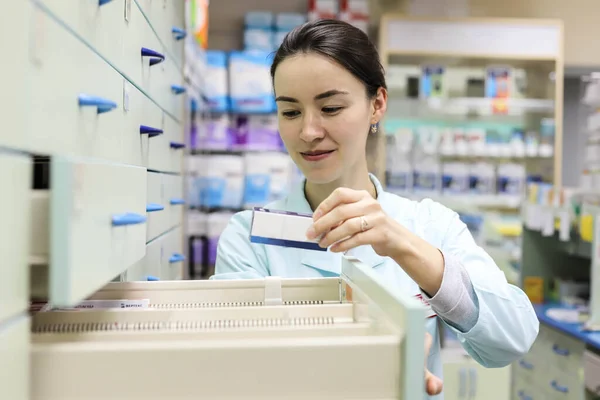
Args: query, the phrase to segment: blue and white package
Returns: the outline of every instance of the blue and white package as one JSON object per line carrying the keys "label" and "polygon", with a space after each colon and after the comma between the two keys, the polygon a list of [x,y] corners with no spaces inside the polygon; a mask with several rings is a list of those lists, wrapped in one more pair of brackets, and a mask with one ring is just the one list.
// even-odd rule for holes
{"label": "blue and white package", "polygon": [[526,172],[524,165],[513,163],[507,163],[498,165],[497,180],[497,190],[499,195],[504,195],[521,196],[524,192],[525,188]]}
{"label": "blue and white package", "polygon": [[313,219],[311,214],[305,214],[286,211],[274,210],[257,207],[253,209],[250,233],[250,241],[253,243],[313,250],[322,251],[328,250],[319,246],[318,239],[311,240],[306,237],[306,233],[312,224]]}
{"label": "blue and white package", "polygon": [[471,194],[486,195],[492,195],[495,193],[496,173],[494,165],[486,162],[473,163],[470,167],[469,182],[469,191]]}
{"label": "blue and white package", "polygon": [[275,28],[280,31],[289,31],[302,24],[306,22],[306,15],[299,13],[293,13],[278,13],[275,18]]}
{"label": "blue and white package", "polygon": [[231,111],[237,113],[270,113],[276,111],[275,102],[270,74],[270,66],[272,62],[272,53],[268,52],[254,51],[235,51],[230,53],[229,62],[230,99]]}
{"label": "blue and white package", "polygon": [[243,202],[245,207],[263,206],[270,201],[271,181],[271,168],[269,158],[261,153],[246,153],[244,156],[245,170],[244,189]]}
{"label": "blue and white package", "polygon": [[230,208],[235,209],[240,208],[242,202],[244,178],[244,165],[242,157],[235,155],[212,155],[206,157],[204,164],[204,170],[200,172],[201,176],[200,193],[200,201],[202,206],[208,208]]}
{"label": "blue and white package", "polygon": [[463,194],[467,192],[469,185],[469,172],[467,164],[458,162],[443,163],[442,182],[442,192],[445,194]]}
{"label": "blue and white package", "polygon": [[250,28],[244,30],[244,49],[247,51],[258,51],[271,52],[275,50],[274,39],[274,32],[269,29]]}
{"label": "blue and white package", "polygon": [[263,157],[268,159],[270,170],[269,202],[280,200],[287,196],[291,188],[290,184],[293,172],[292,167],[293,163],[288,155],[280,152],[271,152],[263,155]]}
{"label": "blue and white package", "polygon": [[252,11],[246,13],[244,21],[246,28],[271,29],[273,26],[275,17],[273,13],[268,11]]}
{"label": "blue and white package", "polygon": [[210,50],[206,52],[206,69],[204,73],[206,77],[205,82],[205,95],[211,111],[216,112],[227,112],[229,107],[228,83],[227,58],[227,54],[223,51]]}

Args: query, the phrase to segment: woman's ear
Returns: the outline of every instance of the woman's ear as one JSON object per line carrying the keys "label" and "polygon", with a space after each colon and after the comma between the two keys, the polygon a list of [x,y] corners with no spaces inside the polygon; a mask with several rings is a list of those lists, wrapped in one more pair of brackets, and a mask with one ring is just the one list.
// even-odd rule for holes
{"label": "woman's ear", "polygon": [[376,124],[380,122],[383,118],[387,109],[387,99],[388,97],[386,88],[380,87],[378,90],[376,95],[372,101],[373,108],[373,112],[371,120],[371,124]]}

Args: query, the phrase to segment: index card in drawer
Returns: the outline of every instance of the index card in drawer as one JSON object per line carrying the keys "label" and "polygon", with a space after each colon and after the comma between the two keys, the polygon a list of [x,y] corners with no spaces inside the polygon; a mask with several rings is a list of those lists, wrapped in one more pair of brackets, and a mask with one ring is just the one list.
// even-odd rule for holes
{"label": "index card in drawer", "polygon": [[146,226],[146,169],[139,167],[107,163],[99,161],[57,156],[53,158],[51,172],[50,227],[50,299],[52,304],[58,306],[73,305],[98,289],[143,257],[145,250]]}

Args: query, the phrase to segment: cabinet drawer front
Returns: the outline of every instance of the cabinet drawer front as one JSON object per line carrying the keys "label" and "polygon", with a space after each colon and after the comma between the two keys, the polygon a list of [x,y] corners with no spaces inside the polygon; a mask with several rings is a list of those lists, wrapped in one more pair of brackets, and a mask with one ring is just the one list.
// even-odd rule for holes
{"label": "cabinet drawer front", "polygon": [[165,244],[164,249],[164,253],[161,276],[163,280],[181,280],[183,277],[183,269],[186,264],[183,249],[182,233],[180,228],[176,228],[165,235],[164,242]]}
{"label": "cabinet drawer front", "polygon": [[167,116],[165,118],[165,131],[169,141],[168,146],[169,146],[168,165],[168,171],[178,173],[182,171],[183,167],[183,158],[185,143],[183,126]]}
{"label": "cabinet drawer front", "polygon": [[577,340],[571,337],[556,331],[552,331],[548,336],[545,342],[545,347],[549,369],[549,373],[559,376],[578,376],[583,364],[582,358],[585,347],[584,343]]}
{"label": "cabinet drawer front", "polygon": [[158,237],[146,245],[145,256],[127,270],[126,279],[128,281],[146,281],[150,277],[161,278],[162,258],[162,254],[164,254],[164,244],[163,237]]}
{"label": "cabinet drawer front", "polygon": [[186,206],[183,194],[183,178],[179,175],[165,174],[164,177],[167,199],[169,218],[168,225],[168,229],[181,225],[183,218],[184,211]]}
{"label": "cabinet drawer front", "polygon": [[29,269],[28,265],[29,249],[30,209],[29,204],[32,169],[30,158],[25,156],[5,153],[0,150],[0,182],[6,191],[0,198],[0,254],[1,258],[0,267],[0,324],[6,319],[26,310],[29,298]]}
{"label": "cabinet drawer front", "polygon": [[149,242],[166,232],[169,228],[170,210],[167,193],[165,178],[165,174],[154,172],[148,172],[147,185],[147,206],[148,224],[146,240]]}
{"label": "cabinet drawer front", "polygon": [[176,64],[182,67],[184,63],[184,39],[180,39],[179,35],[173,32],[173,29],[185,29],[184,15],[185,13],[184,6],[184,2],[180,1],[148,0],[136,0],[143,13],[147,18],[161,41],[168,51],[174,58]]}
{"label": "cabinet drawer front", "polygon": [[512,396],[512,400],[545,400],[541,394],[540,396],[540,389],[534,385],[521,379],[521,377],[517,377],[514,381],[513,385]]}
{"label": "cabinet drawer front", "polygon": [[[176,66],[138,7],[133,6],[129,22],[126,26],[126,34],[124,34],[122,63],[119,67],[126,76],[140,87],[144,93],[180,121],[183,117],[183,100],[185,96],[173,92],[172,85],[183,85],[183,76],[180,68]],[[142,56],[142,48],[146,52]]]}
{"label": "cabinet drawer front", "polygon": [[31,16],[31,1],[16,1],[4,6],[4,11],[0,13],[0,32],[2,51],[10,59],[2,64],[2,74],[0,74],[0,86],[7,97],[3,104],[2,121],[3,125],[2,134],[0,134],[0,146],[14,147],[22,144],[21,138],[25,134],[27,118],[29,85],[28,56],[30,30],[28,28]]}
{"label": "cabinet drawer front", "polygon": [[150,139],[149,144],[148,168],[163,172],[167,172],[180,173],[183,167],[183,155],[184,151],[183,134],[183,129],[179,124],[167,115],[164,115],[162,128],[164,133]]}
{"label": "cabinet drawer front", "polygon": [[40,0],[41,7],[53,15],[77,34],[96,51],[112,63],[118,63],[121,58],[123,49],[121,45],[123,38],[126,13],[125,4],[127,0],[113,0],[99,6],[99,0]]}
{"label": "cabinet drawer front", "polygon": [[130,151],[123,146],[125,142],[123,128],[123,110],[120,106],[123,93],[123,78],[106,62],[55,21],[37,9],[35,21],[40,32],[39,43],[32,43],[31,86],[31,99],[30,114],[36,117],[29,120],[29,128],[22,138],[21,147],[44,154],[56,154],[73,155],[100,158],[134,164],[136,160],[129,157]]}
{"label": "cabinet drawer front", "polygon": [[4,326],[0,325],[0,399],[15,400],[29,400],[29,389],[30,357],[29,353],[30,333],[30,319],[24,316],[16,320],[11,321]]}
{"label": "cabinet drawer front", "polygon": [[144,256],[146,239],[146,187],[147,174],[145,168],[67,157],[54,157],[52,162],[51,177],[52,186],[50,204],[51,229],[50,234],[50,297],[52,302],[59,306],[73,305],[84,298],[127,269]]}

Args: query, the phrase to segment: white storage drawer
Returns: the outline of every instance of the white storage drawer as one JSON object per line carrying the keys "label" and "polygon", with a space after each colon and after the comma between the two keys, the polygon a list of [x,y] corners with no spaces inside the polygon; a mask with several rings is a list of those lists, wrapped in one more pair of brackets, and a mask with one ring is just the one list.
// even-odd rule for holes
{"label": "white storage drawer", "polygon": [[34,116],[29,119],[29,129],[22,135],[19,147],[43,154],[52,154],[75,155],[99,158],[133,164],[139,163],[139,157],[133,157],[137,153],[127,145],[139,140],[139,132],[124,132],[123,128],[124,114],[121,106],[123,95],[123,78],[109,65],[57,22],[37,8],[32,23],[36,24],[36,37],[32,39],[32,64],[30,70],[31,102],[27,110],[29,115]]}
{"label": "white storage drawer", "polygon": [[153,239],[146,246],[145,256],[127,270],[126,281],[141,281],[158,279],[163,280],[179,280],[183,278],[183,268],[185,264],[185,257],[183,251],[183,243],[180,227],[169,231]]}
{"label": "white storage drawer", "polygon": [[171,55],[175,58],[175,63],[182,68],[184,64],[184,41],[185,24],[184,17],[185,13],[183,1],[145,0],[135,0],[150,22],[153,28],[157,33],[161,41]]}
{"label": "white storage drawer", "polygon": [[146,241],[149,242],[153,240],[164,233],[169,229],[170,209],[168,202],[168,198],[165,179],[165,174],[149,171],[147,177],[147,205],[146,210],[148,218]]}
{"label": "white storage drawer", "polygon": [[169,229],[182,224],[185,207],[185,199],[183,193],[183,178],[179,175],[165,174],[163,178],[165,183],[166,195],[166,200],[169,220],[168,225]]}
{"label": "white storage drawer", "polygon": [[183,249],[183,241],[181,228],[175,228],[167,234],[164,240],[164,257],[162,263],[161,279],[166,280],[179,280],[183,279],[184,269],[186,264]]}
{"label": "white storage drawer", "polygon": [[181,224],[185,205],[185,201],[183,195],[183,182],[181,176],[172,174],[162,173],[149,171],[147,183],[147,205],[146,209],[148,216],[147,243],[173,228]]}
{"label": "white storage drawer", "polygon": [[[114,64],[118,65],[123,49],[121,45],[125,31],[124,27],[126,22],[126,3],[130,3],[130,0],[113,0],[100,3],[99,0],[38,0],[42,7],[74,31],[97,52]],[[82,67],[84,63],[77,66]]]}
{"label": "white storage drawer", "polygon": [[584,354],[584,368],[585,386],[590,392],[600,396],[600,358],[597,354],[587,350]]}
{"label": "white storage drawer", "polygon": [[183,168],[183,158],[185,146],[184,131],[183,125],[182,125],[170,118],[166,117],[165,120],[165,129],[169,142],[168,167],[168,171],[179,173]]}
{"label": "white storage drawer", "polygon": [[147,174],[145,168],[57,156],[52,159],[51,173],[50,216],[51,220],[50,239],[50,298],[52,303],[59,306],[72,305],[88,296],[124,271],[144,256],[146,247],[146,189]]}
{"label": "white storage drawer", "polygon": [[145,256],[128,269],[125,276],[125,280],[129,282],[142,281],[161,279],[162,264],[165,252],[165,245],[164,236],[159,236],[147,244],[146,245]]}
{"label": "white storage drawer", "polygon": [[132,5],[130,18],[125,28],[126,32],[124,36],[122,62],[118,68],[132,81],[136,83],[146,94],[170,113],[179,121],[183,120],[184,102],[185,96],[173,90],[173,86],[180,87],[184,85],[182,69],[176,65],[167,52],[138,7]]}
{"label": "white storage drawer", "polygon": [[[184,96],[172,90],[171,86],[181,87],[184,83],[181,69],[165,53],[163,46],[140,10],[133,0],[113,0],[100,5],[98,0],[40,0],[40,8],[50,13],[75,32],[88,45],[124,75],[137,84],[154,100],[178,119],[183,119]],[[143,54],[143,50],[155,52],[161,56],[165,56],[162,63],[150,67],[149,61],[152,57]],[[183,20],[183,5],[181,1],[165,4],[170,13],[180,12]],[[44,33],[36,27],[34,41],[38,45],[46,40],[39,40]],[[78,60],[71,63],[75,68],[87,64]],[[39,17],[32,22],[37,26]],[[100,82],[104,80],[95,78]]]}
{"label": "white storage drawer", "polygon": [[0,324],[0,399],[13,400],[30,400],[30,382],[29,378],[30,372],[30,356],[29,352],[30,342],[30,321],[29,317],[23,316],[4,325]]}
{"label": "white storage drawer", "polygon": [[8,153],[0,151],[0,184],[4,192],[0,198],[0,325],[6,319],[26,310],[28,306],[29,276],[28,270],[30,214],[29,200],[32,177],[32,168],[30,158],[26,156]]}
{"label": "white storage drawer", "polygon": [[158,135],[150,139],[149,146],[148,168],[163,172],[169,172],[180,173],[183,168],[183,157],[185,146],[183,139],[184,132],[182,126],[167,115],[164,115],[162,127],[163,134]]}
{"label": "white storage drawer", "polygon": [[[423,398],[423,386],[410,383],[422,378],[424,327],[425,314],[421,304],[407,296],[393,296],[368,266],[353,259],[344,259],[341,279],[269,279],[244,281],[182,282],[163,282],[115,284],[108,287],[165,287],[172,301],[154,309],[122,309],[70,312],[40,312],[35,317],[32,356],[32,400],[98,399],[119,397],[125,399],[173,399],[196,398],[219,399],[346,399],[350,398],[411,400]],[[282,303],[290,297],[290,291],[299,297],[315,299],[313,304]],[[219,296],[224,303],[201,306],[202,300]],[[159,293],[136,293],[154,304]],[[254,299],[253,304],[238,304],[241,298]],[[130,298],[127,292],[114,294],[120,299]],[[231,376],[236,376],[235,385],[231,384]],[[182,287],[178,297],[175,287]],[[59,364],[62,368],[46,368]]]}
{"label": "white storage drawer", "polygon": [[3,9],[0,13],[0,47],[3,53],[2,73],[0,75],[0,86],[5,96],[2,105],[2,121],[3,127],[0,136],[0,146],[6,146],[11,147],[22,144],[22,137],[26,131],[26,123],[29,116],[28,109],[29,95],[29,63],[28,59],[29,39],[31,31],[28,27],[31,16],[31,1],[18,1],[9,3],[3,3]]}

